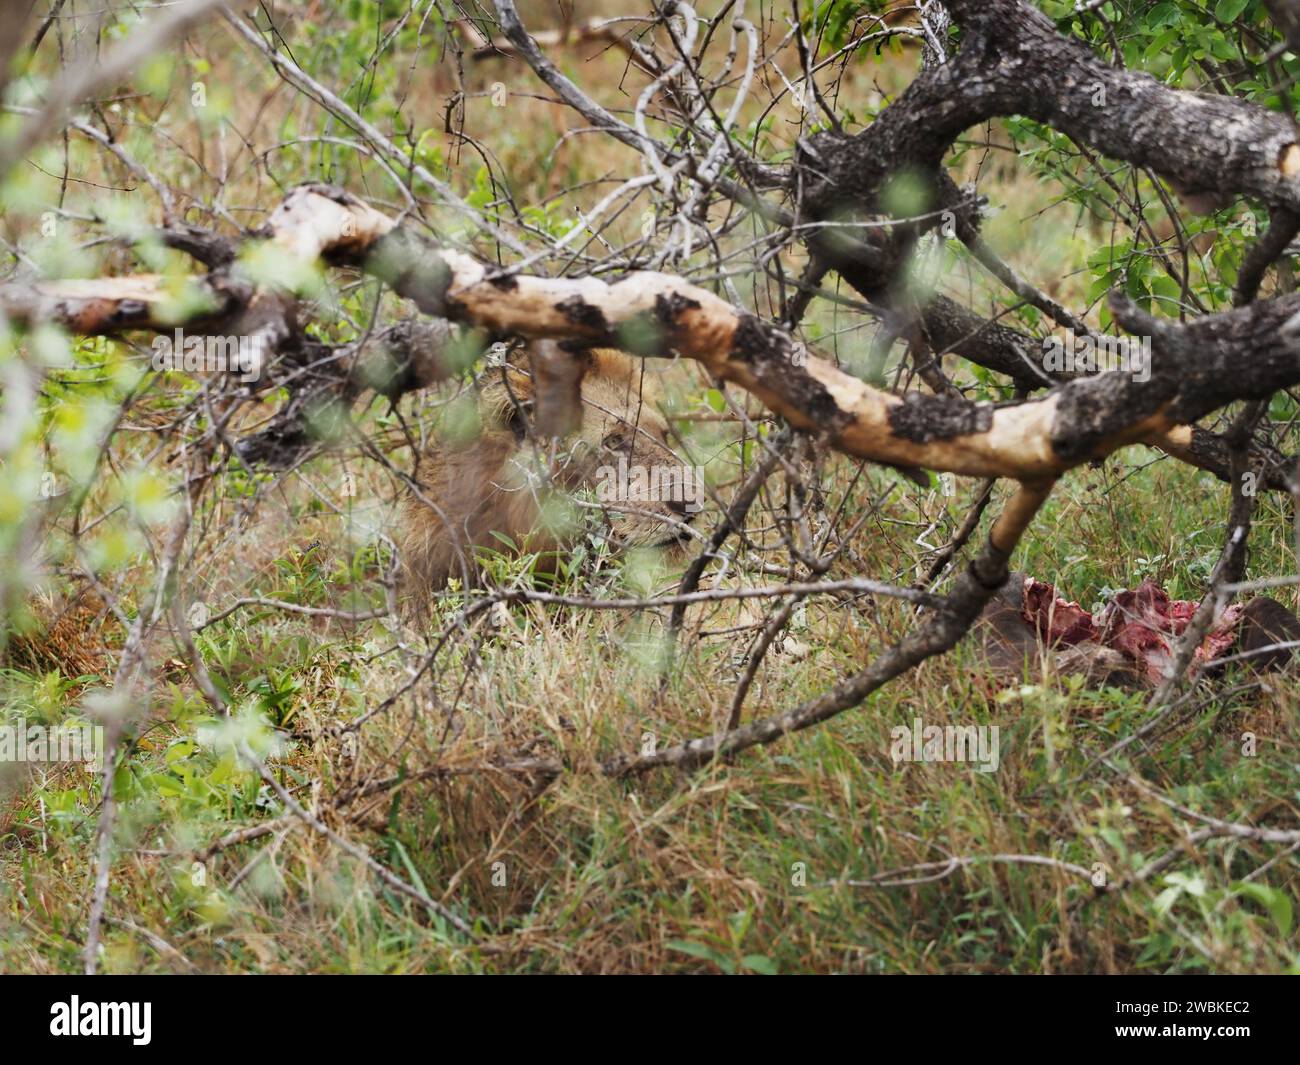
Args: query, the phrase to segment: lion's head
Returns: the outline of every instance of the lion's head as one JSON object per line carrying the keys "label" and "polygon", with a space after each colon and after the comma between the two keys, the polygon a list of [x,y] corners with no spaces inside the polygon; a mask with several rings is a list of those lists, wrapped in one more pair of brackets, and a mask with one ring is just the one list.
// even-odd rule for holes
{"label": "lion's head", "polygon": [[[683,465],[668,444],[668,424],[659,411],[660,392],[656,375],[644,373],[644,361],[607,348],[592,350],[581,387],[581,424],[570,437],[556,444],[556,456],[546,476],[549,445],[532,434],[534,383],[530,374],[514,366],[495,367],[484,374],[477,402],[481,431],[467,442],[443,442],[422,456],[414,476],[420,491],[409,493],[403,506],[401,543],[407,590],[418,598],[445,585],[449,578],[479,579],[474,549],[539,553],[538,570],[552,570],[556,556],[577,534],[572,514],[595,516],[615,547],[672,545],[684,538],[684,525],[703,504],[703,486],[698,469]],[[568,517],[557,518],[556,498],[568,498]]]}

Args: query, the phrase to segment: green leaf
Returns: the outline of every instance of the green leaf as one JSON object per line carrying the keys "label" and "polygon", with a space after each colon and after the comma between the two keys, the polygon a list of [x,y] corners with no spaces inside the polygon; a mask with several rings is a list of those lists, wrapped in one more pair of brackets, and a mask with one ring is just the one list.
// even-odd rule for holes
{"label": "green leaf", "polygon": [[1153,907],[1157,916],[1164,919],[1182,894],[1181,887],[1171,886],[1160,892],[1154,900]]}
{"label": "green leaf", "polygon": [[1233,886],[1234,892],[1255,900],[1265,907],[1272,919],[1281,937],[1289,936],[1293,923],[1293,906],[1290,896],[1281,890],[1264,884],[1249,882],[1241,882]]}
{"label": "green leaf", "polygon": [[667,943],[668,948],[715,964],[725,972],[729,974],[734,974],[736,969],[735,963],[715,948],[709,945],[692,941],[674,940]]}

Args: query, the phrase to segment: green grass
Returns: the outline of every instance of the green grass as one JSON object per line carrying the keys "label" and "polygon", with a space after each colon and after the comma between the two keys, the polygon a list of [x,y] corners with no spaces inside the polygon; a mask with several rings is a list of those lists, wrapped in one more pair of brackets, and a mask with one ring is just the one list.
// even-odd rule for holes
{"label": "green grass", "polygon": [[[288,787],[323,802],[358,780],[436,765],[473,766],[531,741],[534,753],[560,753],[573,769],[538,795],[529,782],[486,770],[408,785],[327,815],[393,869],[477,921],[484,942],[474,947],[359,871],[357,863],[300,827],[227,848],[196,866],[191,852],[276,812],[259,780],[239,764],[181,673],[160,695],[151,727],[140,732],[115,784],[123,809],[109,914],[156,932],[202,970],[847,971],[891,972],[1274,971],[1296,967],[1294,931],[1279,922],[1296,890],[1295,863],[1285,856],[1244,890],[1240,883],[1277,852],[1264,844],[1217,840],[1190,847],[1160,877],[1107,897],[1052,867],[976,861],[930,883],[866,887],[860,882],[920,863],[997,854],[1045,855],[1122,878],[1181,840],[1183,819],[1090,760],[1147,719],[1143,697],[1040,680],[1000,695],[965,648],[928,663],[828,724],[686,777],[669,771],[619,783],[589,772],[596,758],[639,746],[646,731],[665,744],[710,731],[726,713],[736,674],[734,634],[694,644],[656,704],[657,674],[645,665],[644,642],[659,622],[530,605],[478,638],[474,669],[464,646],[448,654],[438,680],[363,729],[359,751],[349,753],[327,727],[353,718],[399,680],[388,626],[372,623],[351,632],[273,612],[217,623],[200,638],[205,659],[265,740],[278,735],[277,771]],[[1133,556],[1172,553],[1166,570],[1153,573],[1177,594],[1196,592],[1201,558],[1176,546],[1193,540],[1190,498],[1211,492],[1198,474],[1165,461],[1128,473],[1115,461],[1069,480],[1027,544],[1022,564],[1082,601],[1131,579]],[[1296,681],[1271,678],[1266,689],[1231,694],[1237,676],[1206,692],[1184,721],[1122,762],[1181,803],[1227,820],[1289,824],[1295,816]],[[69,768],[10,792],[0,856],[6,895],[0,964],[6,969],[76,969],[98,790],[89,776]],[[751,695],[748,714],[775,712],[821,691],[908,622],[897,607],[850,609],[817,601],[797,637],[813,652],[797,660],[774,654]],[[998,724],[1003,762],[995,774],[958,764],[893,764],[890,729],[920,716],[928,724]],[[259,592],[305,603],[327,602],[349,573],[337,556],[323,577],[282,552]],[[108,927],[105,968],[168,972],[181,964],[125,925]],[[1286,516],[1267,504],[1255,537],[1260,572],[1284,562]],[[49,701],[64,682],[11,673],[11,691],[26,690]],[[883,572],[899,561],[865,532],[856,546]],[[1259,736],[1257,757],[1240,755],[1243,732]],[[443,708],[459,706],[450,739]],[[891,513],[916,512],[905,495]]]}

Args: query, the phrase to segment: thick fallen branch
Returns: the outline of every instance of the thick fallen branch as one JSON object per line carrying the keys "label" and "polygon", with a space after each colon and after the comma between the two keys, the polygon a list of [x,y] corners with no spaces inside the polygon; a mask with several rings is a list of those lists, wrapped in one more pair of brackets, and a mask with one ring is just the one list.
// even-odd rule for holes
{"label": "thick fallen branch", "polygon": [[[938,210],[919,224],[875,225],[862,241],[842,225],[846,217],[871,217],[881,212],[880,194],[893,175],[903,171],[934,174],[934,205],[952,209],[958,235],[982,264],[1019,296],[1080,333],[1080,319],[1017,277],[982,243],[977,212],[940,167],[944,153],[964,130],[998,114],[1043,112],[1042,119],[1118,157],[1169,175],[1178,188],[1194,193],[1203,186],[1222,189],[1215,155],[1252,156],[1234,171],[1230,185],[1275,196],[1300,160],[1290,125],[1274,113],[1246,102],[1172,91],[1148,76],[1115,69],[1078,42],[1061,36],[1043,15],[1014,0],[991,4],[955,5],[952,10],[962,18],[962,49],[946,63],[928,64],[914,83],[867,128],[852,138],[828,131],[804,141],[803,180],[818,179],[802,191],[801,218],[766,200],[755,203],[754,190],[714,181],[709,187],[786,227],[812,220],[812,229],[796,230],[820,264],[833,267],[868,300],[892,304],[891,288],[905,267],[918,233],[939,223]],[[1033,391],[1062,378],[1043,369],[1041,340],[980,316],[940,294],[920,308],[920,328],[935,354],[952,352],[1009,377],[1018,388]],[[513,49],[566,104],[631,147],[645,151],[643,139],[576,87],[542,53],[524,28],[513,0],[495,0],[499,22]],[[1198,426],[1153,428],[1149,442],[1226,480],[1231,476],[1223,440]],[[1278,254],[1274,248],[1292,212],[1278,207],[1275,227],[1247,259],[1238,295],[1253,294],[1260,274]],[[1162,126],[1147,120],[1138,143],[1129,144],[1127,112],[1149,107],[1177,119],[1184,139],[1169,156]],[[1251,456],[1266,488],[1286,490],[1291,463],[1263,444]],[[1071,78],[1056,78],[1057,69],[1068,69]],[[1206,109],[1217,117],[1206,125]]]}
{"label": "thick fallen branch", "polygon": [[[489,269],[467,255],[431,246],[425,238],[339,191],[311,185],[293,192],[267,221],[266,235],[295,255],[361,265],[425,311],[496,333],[614,345],[645,354],[679,353],[700,361],[718,378],[739,384],[797,427],[818,433],[845,453],[891,464],[1037,482],[1132,442],[1150,441],[1223,475],[1208,439],[1181,426],[1235,398],[1257,398],[1294,382],[1293,354],[1279,327],[1297,309],[1288,300],[1175,328],[1117,302],[1116,319],[1155,338],[1157,362],[1151,381],[1140,383],[1116,374],[1067,382],[1045,398],[997,407],[913,392],[900,397],[875,389],[820,359],[797,359],[791,339],[778,329],[671,275],[638,272],[615,282],[518,276]],[[952,5],[962,24],[963,46],[947,63],[933,64],[866,130],[852,139],[828,131],[807,145],[820,181],[807,195],[806,208],[822,214],[847,202],[854,210],[874,209],[884,181],[904,165],[937,169],[954,138],[975,122],[1012,111],[1037,116],[1096,148],[1164,173],[1185,195],[1194,196],[1214,182],[1257,195],[1283,211],[1298,206],[1293,175],[1300,163],[1292,127],[1273,113],[1237,101],[1175,92],[1146,76],[1108,66],[1077,42],[1061,37],[1042,14],[1010,0]],[[17,317],[52,316],[82,331],[158,327],[163,300],[147,279],[121,279],[122,291],[108,296],[64,283],[5,291],[0,302]],[[933,350],[987,344],[979,358],[1026,382],[1038,374],[1018,335],[939,299],[922,319]],[[204,278],[217,318],[242,307],[241,330],[254,326],[281,341],[293,341],[296,329],[281,301],[245,296],[228,270]],[[900,226],[881,256],[827,254],[847,275],[869,270],[875,278],[849,277],[869,295],[888,285],[913,235]],[[1246,333],[1255,341],[1250,373],[1234,373],[1229,395],[1218,390],[1225,359],[1238,360]],[[642,136],[604,111],[592,116],[619,139],[642,148]],[[542,66],[515,15],[502,25],[520,53]],[[589,103],[547,65],[554,85],[584,108]],[[1119,116],[1098,114],[1098,91]],[[438,379],[440,366],[415,376],[416,382]]]}
{"label": "thick fallen branch", "polygon": [[[1294,123],[1286,116],[1235,98],[1173,90],[1150,76],[1106,63],[1080,41],[1060,35],[1046,15],[1017,0],[959,0],[948,5],[961,27],[961,47],[946,63],[930,65],[861,133],[819,132],[801,145],[803,168],[817,179],[805,188],[802,211],[813,221],[875,218],[886,213],[882,195],[896,174],[910,173],[932,182],[930,217],[899,222],[879,234],[874,261],[840,252],[832,235],[817,231],[809,245],[868,300],[891,303],[891,290],[909,260],[918,234],[939,225],[938,208],[955,211],[958,232],[978,255],[977,218],[953,205],[953,184],[941,167],[948,151],[962,133],[992,118],[1014,115],[1032,117],[1093,150],[1163,176],[1189,209],[1201,213],[1221,207],[1237,195],[1252,196],[1269,205],[1275,224],[1246,258],[1236,300],[1244,304],[1254,295],[1264,270],[1279,254],[1300,207],[1300,150]],[[978,363],[1012,374],[1018,385],[1042,385],[1014,375],[1025,348],[1015,332],[986,334],[983,347],[960,352]],[[933,305],[921,313],[937,351],[947,347]],[[1002,281],[1026,298],[1010,277]]]}
{"label": "thick fallen branch", "polygon": [[[1209,472],[1225,483],[1232,483],[1230,447],[1226,437],[1193,425],[1181,425],[1160,436],[1153,436],[1148,442],[1180,460]],[[1258,472],[1258,487],[1285,492],[1291,492],[1297,462],[1265,442],[1256,439],[1249,448],[1248,459],[1251,469]]]}
{"label": "thick fallen branch", "polygon": [[[520,276],[488,268],[466,254],[438,249],[403,228],[388,228],[359,260],[428,312],[476,326],[492,334],[574,340],[619,347],[644,355],[680,354],[698,361],[717,377],[740,385],[798,428],[816,432],[844,453],[885,463],[1028,481],[1046,478],[1132,442],[1169,442],[1171,431],[1239,398],[1258,398],[1300,380],[1300,371],[1287,322],[1300,308],[1299,296],[1201,318],[1185,326],[1152,318],[1121,298],[1112,302],[1116,319],[1136,334],[1151,337],[1154,355],[1149,381],[1121,372],[1070,380],[1044,398],[998,406],[915,393],[898,396],[873,388],[818,357],[806,357],[780,329],[734,307],[706,290],[664,273],[637,272],[616,281]],[[315,198],[333,193],[306,187],[293,195]]]}
{"label": "thick fallen branch", "polygon": [[914,166],[925,172],[938,171],[950,146],[965,131],[991,118],[1013,115],[1031,117],[1108,156],[1154,171],[1168,180],[1182,199],[1196,209],[1230,194],[1254,196],[1269,206],[1300,210],[1300,148],[1291,118],[1236,98],[1171,89],[1150,75],[1107,64],[1080,41],[1060,35],[1046,15],[1018,0],[955,0],[948,4],[961,27],[961,47],[947,63],[927,68],[868,128],[850,137],[827,131],[809,139],[825,180],[811,198],[818,206],[838,201],[857,207],[876,205],[883,181],[900,168]]}
{"label": "thick fallen branch", "polygon": [[[431,315],[478,328],[491,336],[521,336],[617,347],[645,356],[679,354],[702,363],[714,377],[740,385],[797,428],[815,433],[844,453],[876,462],[1029,482],[1053,479],[1070,468],[1132,443],[1149,442],[1208,467],[1216,457],[1206,440],[1184,426],[1236,399],[1259,398],[1300,381],[1290,319],[1300,311],[1300,294],[1178,324],[1148,316],[1120,297],[1112,301],[1115,319],[1134,333],[1152,338],[1153,365],[1147,382],[1120,371],[1070,380],[1041,398],[1000,405],[912,392],[900,396],[872,387],[821,358],[810,356],[781,329],[674,275],[637,271],[615,281],[518,275],[486,266],[468,254],[438,247],[414,229],[400,225],[341,189],[309,184],[296,189],[271,213],[263,233],[297,257],[360,266]],[[155,278],[126,278],[100,282],[62,282],[0,287],[0,306],[20,317],[50,316],[82,331],[164,328],[168,303]],[[231,269],[209,273],[199,282],[224,303],[201,314],[205,329],[223,317],[232,331],[263,334],[271,351],[303,344],[291,301],[281,293],[253,289]],[[448,375],[437,338],[426,343],[406,382],[419,387]],[[351,366],[344,380],[356,385]]]}

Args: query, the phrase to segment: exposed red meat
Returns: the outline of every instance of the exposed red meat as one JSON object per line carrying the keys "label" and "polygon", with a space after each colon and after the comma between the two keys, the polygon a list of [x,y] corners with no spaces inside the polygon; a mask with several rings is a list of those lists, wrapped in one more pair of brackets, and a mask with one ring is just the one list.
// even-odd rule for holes
{"label": "exposed red meat", "polygon": [[[1165,590],[1151,580],[1144,581],[1137,589],[1121,592],[1094,617],[1077,604],[1057,595],[1053,586],[1026,576],[1024,583],[1023,617],[1049,646],[1071,645],[1090,640],[1115,649],[1135,663],[1155,685],[1161,681],[1172,658],[1175,643],[1193,617],[1199,604],[1193,601],[1171,600]],[[1217,617],[1195,652],[1191,668],[1194,673],[1206,662],[1225,653],[1235,642],[1243,608],[1240,604],[1228,607]]]}
{"label": "exposed red meat", "polygon": [[1096,640],[1098,635],[1092,616],[1079,605],[1057,596],[1053,585],[1026,576],[1024,581],[1023,616],[1049,647],[1072,645],[1089,640]]}

